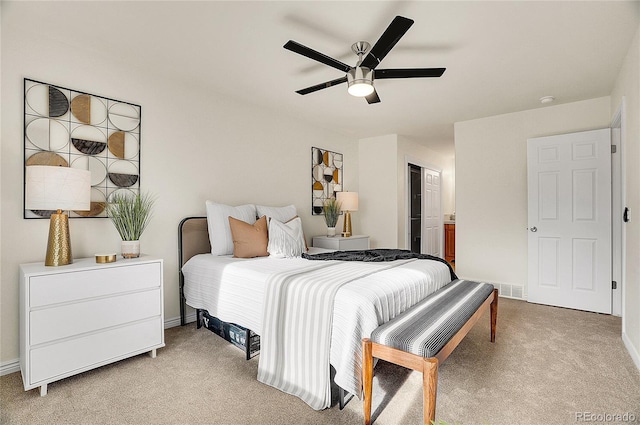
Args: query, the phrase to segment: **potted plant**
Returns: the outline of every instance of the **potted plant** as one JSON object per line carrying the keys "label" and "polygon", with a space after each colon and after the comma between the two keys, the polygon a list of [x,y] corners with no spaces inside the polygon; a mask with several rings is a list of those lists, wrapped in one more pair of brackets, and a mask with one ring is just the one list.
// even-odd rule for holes
{"label": "potted plant", "polygon": [[327,235],[331,237],[335,235],[335,229],[341,209],[341,203],[334,198],[328,198],[324,203],[323,208],[323,212],[326,224],[328,228]]}
{"label": "potted plant", "polygon": [[108,217],[111,219],[122,240],[122,256],[125,258],[135,258],[140,256],[140,237],[148,224],[152,214],[152,209],[155,199],[148,194],[115,192],[109,198],[106,208]]}

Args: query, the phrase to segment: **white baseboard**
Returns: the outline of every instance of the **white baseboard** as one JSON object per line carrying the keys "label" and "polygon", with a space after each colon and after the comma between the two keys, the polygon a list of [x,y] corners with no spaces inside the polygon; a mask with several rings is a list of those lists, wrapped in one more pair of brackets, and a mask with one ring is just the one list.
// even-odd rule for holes
{"label": "white baseboard", "polygon": [[[180,317],[176,317],[171,319],[166,319],[164,323],[164,328],[166,329],[178,326],[182,325],[181,324],[181,322]],[[192,313],[186,314],[185,318],[187,323],[195,322],[196,320],[196,313],[194,310]]]}
{"label": "white baseboard", "polygon": [[16,372],[20,372],[20,368],[19,359],[15,359],[15,360],[7,362],[7,363],[0,364],[0,376],[2,376]]}
{"label": "white baseboard", "polygon": [[623,342],[629,353],[632,359],[639,371],[640,371],[640,355],[638,352],[637,348],[633,345],[631,341],[625,332],[622,333],[622,338]]}
{"label": "white baseboard", "polygon": [[[16,372],[20,372],[19,358],[14,360],[0,364],[0,376],[2,376]],[[166,329],[178,326],[181,324],[180,317],[169,319],[164,321],[164,328]],[[186,319],[187,323],[195,322],[196,318],[196,314],[195,311],[190,314],[186,314]]]}
{"label": "white baseboard", "polygon": [[180,317],[176,317],[178,318],[174,318],[166,320],[165,319],[164,325],[164,329],[172,328],[173,327],[180,326],[181,324]]}

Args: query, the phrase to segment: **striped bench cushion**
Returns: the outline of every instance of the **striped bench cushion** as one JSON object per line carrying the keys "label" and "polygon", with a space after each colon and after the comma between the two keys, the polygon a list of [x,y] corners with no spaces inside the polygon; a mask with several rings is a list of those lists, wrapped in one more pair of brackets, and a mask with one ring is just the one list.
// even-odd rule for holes
{"label": "striped bench cushion", "polygon": [[490,295],[494,288],[492,284],[456,279],[441,289],[426,298],[403,313],[373,331],[370,338],[373,342],[394,348],[424,357],[434,357],[440,350],[462,327]]}

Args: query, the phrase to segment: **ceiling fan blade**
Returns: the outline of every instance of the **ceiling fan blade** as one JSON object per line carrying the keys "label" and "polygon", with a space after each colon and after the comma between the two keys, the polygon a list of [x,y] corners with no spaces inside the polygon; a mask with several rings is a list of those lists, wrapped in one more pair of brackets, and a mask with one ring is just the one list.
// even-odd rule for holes
{"label": "ceiling fan blade", "polygon": [[304,95],[323,89],[336,85],[347,82],[347,76],[341,78],[325,82],[320,84],[305,88],[306,89],[297,90],[296,93]]}
{"label": "ceiling fan blade", "polygon": [[370,104],[379,103],[380,101],[380,99],[378,95],[376,90],[374,89],[373,93],[365,97],[369,105]]}
{"label": "ceiling fan blade", "polygon": [[361,65],[368,68],[373,69],[377,66],[414,23],[411,19],[400,16],[396,16],[372,48],[363,61]]}
{"label": "ceiling fan blade", "polygon": [[339,61],[303,45],[292,40],[289,40],[283,47],[289,50],[307,57],[342,71],[347,73],[351,67],[343,62]]}
{"label": "ceiling fan blade", "polygon": [[407,68],[405,69],[380,69],[375,71],[374,74],[375,79],[384,79],[407,78],[434,77],[441,77],[447,68]]}

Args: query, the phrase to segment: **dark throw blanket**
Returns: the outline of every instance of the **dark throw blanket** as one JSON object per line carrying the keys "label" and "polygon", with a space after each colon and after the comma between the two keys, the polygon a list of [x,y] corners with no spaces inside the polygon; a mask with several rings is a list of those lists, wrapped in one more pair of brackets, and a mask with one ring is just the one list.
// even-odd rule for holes
{"label": "dark throw blanket", "polygon": [[338,251],[315,254],[309,254],[303,253],[302,257],[309,260],[330,260],[351,261],[378,262],[411,259],[427,259],[441,262],[447,265],[449,269],[452,281],[458,278],[448,262],[441,258],[425,254],[416,253],[408,250],[392,249],[371,249],[369,250],[345,251]]}

